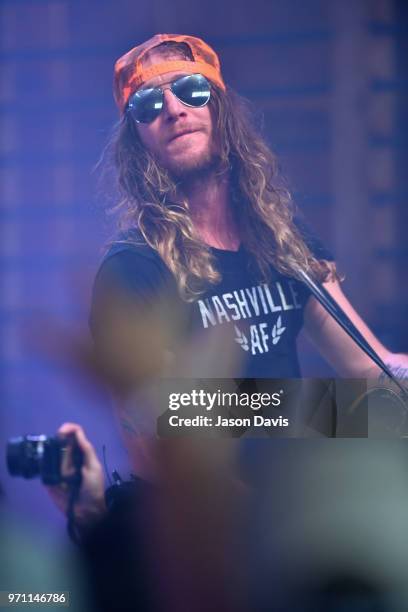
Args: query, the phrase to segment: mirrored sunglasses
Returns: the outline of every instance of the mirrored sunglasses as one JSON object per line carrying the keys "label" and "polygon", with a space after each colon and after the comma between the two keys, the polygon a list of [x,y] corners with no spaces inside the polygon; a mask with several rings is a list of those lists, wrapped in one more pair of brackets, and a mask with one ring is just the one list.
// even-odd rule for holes
{"label": "mirrored sunglasses", "polygon": [[[196,108],[205,106],[209,102],[211,93],[209,81],[202,74],[192,74],[177,79],[171,83],[165,89],[170,89],[177,99],[186,106]],[[164,100],[163,89],[159,87],[153,88],[140,89],[130,96],[127,106],[127,110],[136,122],[141,123],[149,123],[155,120],[160,114],[163,108]]]}

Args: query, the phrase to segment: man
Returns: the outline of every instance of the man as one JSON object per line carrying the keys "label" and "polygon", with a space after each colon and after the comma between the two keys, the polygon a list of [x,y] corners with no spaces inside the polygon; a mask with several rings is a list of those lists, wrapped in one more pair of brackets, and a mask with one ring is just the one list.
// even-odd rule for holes
{"label": "man", "polygon": [[245,376],[261,377],[300,376],[295,341],[303,322],[309,337],[341,377],[370,377],[379,375],[378,368],[349,338],[296,278],[300,267],[321,281],[383,360],[407,368],[407,356],[393,356],[375,337],[351,306],[341,290],[330,254],[294,220],[290,196],[278,182],[275,158],[253,127],[242,103],[224,84],[217,55],[200,39],[187,36],[157,35],[120,58],[115,67],[114,94],[122,117],[113,144],[121,194],[122,222],[127,231],[113,246],[104,261],[97,278],[92,322],[96,325],[99,288],[108,280],[131,291],[141,299],[150,300],[160,287],[173,285],[182,300],[190,305],[191,328],[202,332],[225,325],[233,327],[237,343],[246,354]]}
{"label": "man", "polygon": [[[300,376],[296,345],[296,338],[302,326],[318,349],[340,376],[352,378],[379,377],[379,369],[327,313],[298,278],[299,269],[305,270],[316,280],[321,281],[379,356],[403,376],[407,374],[408,356],[392,354],[382,345],[355,311],[341,290],[333,258],[294,215],[290,197],[278,180],[275,157],[253,127],[244,103],[225,86],[216,53],[199,38],[180,35],[157,35],[120,58],[115,65],[114,94],[121,116],[112,144],[113,158],[118,172],[122,233],[113,243],[103,262],[96,279],[91,319],[96,344],[102,351],[115,352],[113,336],[120,334],[121,316],[108,322],[106,318],[106,298],[117,292],[132,296],[147,316],[158,297],[166,291],[172,302],[182,308],[185,326],[181,333],[202,338],[213,331],[228,327],[232,334],[229,339],[233,347],[225,347],[226,354],[233,349],[240,354],[239,366],[231,375],[249,378],[295,378]],[[75,433],[85,455],[89,454],[88,465],[95,465],[95,455],[80,431],[70,424],[61,433]],[[215,371],[206,371],[206,376],[222,377],[219,359]],[[145,343],[139,343],[140,353],[149,352],[148,335]],[[99,501],[101,496],[101,473],[99,469],[98,481]]]}

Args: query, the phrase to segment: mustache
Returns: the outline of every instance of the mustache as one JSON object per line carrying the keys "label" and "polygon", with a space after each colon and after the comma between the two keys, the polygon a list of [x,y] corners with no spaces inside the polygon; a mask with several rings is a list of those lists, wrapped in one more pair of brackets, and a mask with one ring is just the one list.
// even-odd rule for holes
{"label": "mustache", "polygon": [[190,132],[194,132],[199,131],[206,132],[206,126],[200,124],[185,123],[181,126],[171,128],[170,134],[167,140],[168,142],[178,135]]}

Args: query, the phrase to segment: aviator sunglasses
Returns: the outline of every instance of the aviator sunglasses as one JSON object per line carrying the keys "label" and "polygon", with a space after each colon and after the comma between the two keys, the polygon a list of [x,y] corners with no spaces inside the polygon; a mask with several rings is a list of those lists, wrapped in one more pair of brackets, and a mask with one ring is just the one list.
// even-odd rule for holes
{"label": "aviator sunglasses", "polygon": [[[205,106],[210,101],[210,83],[202,74],[192,74],[177,79],[171,83],[164,89],[170,89],[177,99],[186,106],[196,108]],[[161,87],[141,89],[132,94],[127,105],[127,110],[136,122],[141,123],[149,123],[155,120],[160,114],[163,108],[164,100],[163,90]]]}

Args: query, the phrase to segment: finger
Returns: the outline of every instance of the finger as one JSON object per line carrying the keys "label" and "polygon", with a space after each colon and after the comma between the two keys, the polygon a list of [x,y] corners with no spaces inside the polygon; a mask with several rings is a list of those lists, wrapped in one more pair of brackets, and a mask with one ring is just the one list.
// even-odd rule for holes
{"label": "finger", "polygon": [[58,434],[63,435],[65,436],[75,432],[77,430],[82,428],[79,424],[71,422],[64,422],[59,428],[57,432]]}
{"label": "finger", "polygon": [[83,465],[88,468],[100,463],[93,446],[86,436],[84,430],[79,424],[71,423],[65,423],[58,429],[58,434],[64,437],[71,435],[75,435],[75,440],[83,455]]}

